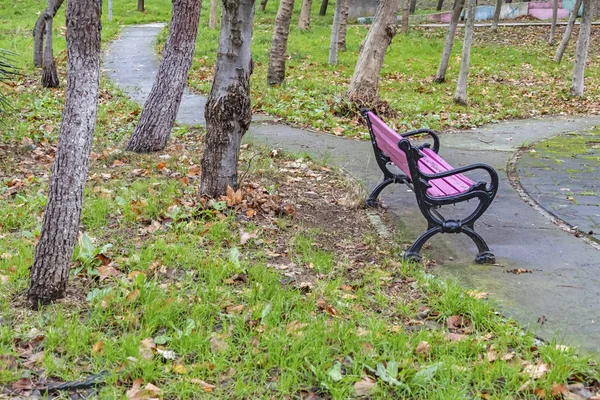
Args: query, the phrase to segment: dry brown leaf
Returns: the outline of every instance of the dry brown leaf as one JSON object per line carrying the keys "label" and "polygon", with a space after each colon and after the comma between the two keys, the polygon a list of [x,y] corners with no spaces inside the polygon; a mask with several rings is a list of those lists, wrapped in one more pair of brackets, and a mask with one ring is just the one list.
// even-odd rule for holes
{"label": "dry brown leaf", "polygon": [[514,351],[504,354],[501,358],[501,360],[506,361],[512,360],[515,356],[516,355]]}
{"label": "dry brown leaf", "polygon": [[209,341],[210,343],[211,351],[216,354],[225,351],[229,347],[227,343],[228,342],[223,341],[222,338],[215,335],[211,336],[211,337]]}
{"label": "dry brown leaf", "polygon": [[448,333],[446,336],[447,339],[451,341],[461,341],[468,338],[468,336],[463,334],[455,333]]}
{"label": "dry brown leaf", "polygon": [[545,364],[541,360],[535,365],[531,364],[528,362],[524,362],[523,372],[529,377],[533,379],[538,379],[540,378],[549,371],[549,365]]}
{"label": "dry brown leaf", "polygon": [[196,165],[194,165],[190,167],[188,171],[188,176],[199,176],[201,172],[201,170],[200,166]]}
{"label": "dry brown leaf", "polygon": [[535,389],[534,390],[534,394],[540,399],[545,399],[545,394],[546,396],[545,390],[541,388],[537,388]]}
{"label": "dry brown leaf", "polygon": [[567,387],[563,384],[553,383],[551,387],[551,394],[553,397],[557,397],[560,395],[564,395],[569,391]]}
{"label": "dry brown leaf", "polygon": [[121,274],[118,270],[113,267],[109,265],[105,265],[98,267],[98,269],[100,281],[102,281],[107,278],[111,276],[117,277]]}
{"label": "dry brown leaf", "polygon": [[242,191],[243,190],[239,189],[235,192],[229,185],[226,190],[226,200],[227,206],[231,207],[238,204],[242,203]]}
{"label": "dry brown leaf", "polygon": [[471,320],[462,316],[450,316],[447,320],[447,326],[450,332],[457,333],[461,333],[465,334],[472,333],[473,329]]}
{"label": "dry brown leaf", "polygon": [[208,383],[204,381],[199,379],[194,378],[190,380],[190,382],[199,386],[204,392],[208,392],[208,393],[212,392],[215,388],[217,386]]}
{"label": "dry brown leaf", "polygon": [[102,341],[98,341],[92,345],[92,352],[96,354],[101,352],[103,350],[105,343]]}
{"label": "dry brown leaf", "polygon": [[21,378],[12,384],[12,389],[15,390],[29,390],[33,389],[34,386],[31,380],[26,378]]}
{"label": "dry brown leaf", "polygon": [[140,355],[143,359],[148,360],[152,359],[154,357],[154,353],[156,349],[156,345],[152,337],[144,339],[140,342],[139,351]]}
{"label": "dry brown leaf", "polygon": [[126,392],[126,396],[127,400],[147,400],[160,398],[162,393],[161,389],[150,383],[148,383],[142,390],[141,386],[143,382],[143,378],[137,378],[133,383],[131,388]]}
{"label": "dry brown leaf", "polygon": [[305,323],[301,323],[296,320],[293,321],[287,324],[286,329],[286,333],[289,335],[296,335],[298,336],[303,334],[301,330],[306,325]]}
{"label": "dry brown leaf", "polygon": [[498,357],[497,353],[492,349],[490,349],[487,354],[487,358],[490,363],[496,361]]}
{"label": "dry brown leaf", "polygon": [[373,345],[369,343],[363,343],[361,346],[361,352],[366,355],[368,356],[372,356],[375,355],[375,350]]}
{"label": "dry brown leaf", "polygon": [[417,354],[429,355],[431,352],[431,345],[426,341],[421,341],[418,345],[415,351],[416,355]]}
{"label": "dry brown leaf", "polygon": [[249,233],[241,229],[240,230],[240,245],[245,245],[248,241],[249,240],[253,238],[257,238],[258,234],[258,232],[255,232]]}
{"label": "dry brown leaf", "polygon": [[140,291],[139,289],[135,289],[127,295],[126,300],[131,302],[136,300],[138,299],[140,295]]}
{"label": "dry brown leaf", "polygon": [[375,389],[376,385],[376,381],[368,376],[363,376],[362,379],[354,384],[354,391],[355,395],[359,397],[371,395]]}
{"label": "dry brown leaf", "polygon": [[467,293],[470,296],[476,299],[487,299],[489,295],[487,292],[477,291],[479,290],[468,290]]}
{"label": "dry brown leaf", "polygon": [[182,364],[177,364],[172,369],[174,373],[183,375],[187,373],[187,368]]}

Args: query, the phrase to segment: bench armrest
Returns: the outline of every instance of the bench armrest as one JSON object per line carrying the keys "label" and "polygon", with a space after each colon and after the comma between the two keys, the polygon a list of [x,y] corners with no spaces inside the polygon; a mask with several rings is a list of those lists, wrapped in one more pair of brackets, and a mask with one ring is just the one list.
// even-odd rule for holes
{"label": "bench armrest", "polygon": [[486,171],[490,177],[490,188],[495,194],[496,190],[497,192],[499,179],[496,171],[490,166],[482,163],[474,164],[462,167],[455,168],[447,171],[434,174],[428,174],[421,172],[421,174],[426,180],[430,180],[444,178],[455,175],[479,169],[482,169]]}
{"label": "bench armrest", "polygon": [[433,148],[432,150],[436,153],[438,153],[440,144],[439,139],[439,138],[436,132],[432,130],[424,128],[416,130],[415,130],[403,133],[400,135],[404,138],[410,137],[415,135],[424,134],[428,134],[433,140]]}

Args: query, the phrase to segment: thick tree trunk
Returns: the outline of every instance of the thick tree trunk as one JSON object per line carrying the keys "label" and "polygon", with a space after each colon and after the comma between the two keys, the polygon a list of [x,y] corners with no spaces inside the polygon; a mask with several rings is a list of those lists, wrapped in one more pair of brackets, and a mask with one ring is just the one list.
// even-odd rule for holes
{"label": "thick tree trunk", "polygon": [[570,15],[569,20],[564,33],[562,40],[557,49],[555,55],[554,60],[556,63],[560,63],[570,39],[575,22],[580,8],[583,0],[576,0],[573,10]]}
{"label": "thick tree trunk", "polygon": [[314,0],[303,0],[300,14],[298,27],[303,30],[309,29],[310,27],[310,14],[313,1]]}
{"label": "thick tree trunk", "polygon": [[441,11],[443,7],[444,0],[438,0],[438,1],[436,9],[437,11]]}
{"label": "thick tree trunk", "polygon": [[285,78],[285,63],[289,30],[294,4],[294,0],[281,0],[275,23],[271,49],[270,52],[267,77],[267,82],[269,86],[275,86],[281,84]]}
{"label": "thick tree trunk", "polygon": [[[53,18],[48,18],[46,21],[46,36],[42,70],[42,74],[41,83],[44,88],[55,88],[59,87],[60,83],[58,76],[57,68],[53,56]],[[53,0],[48,0],[48,9],[52,7]]]}
{"label": "thick tree trunk", "polygon": [[163,57],[154,84],[145,104],[139,121],[127,145],[126,150],[141,153],[160,151],[166,147],[178,111],[192,61],[198,29],[201,0],[174,0],[169,35],[163,53]]}
{"label": "thick tree trunk", "polygon": [[398,0],[380,0],[372,24],[366,37],[362,44],[357,62],[349,87],[347,94],[349,100],[361,104],[366,104],[370,103],[378,98],[378,81],[387,47],[388,47],[396,32],[396,23],[399,5]]}
{"label": "thick tree trunk", "polygon": [[347,0],[339,0],[344,2],[340,22],[338,41],[338,51],[347,51],[346,41],[347,31],[347,23],[349,15],[349,8]]}
{"label": "thick tree trunk", "polygon": [[553,9],[550,34],[548,42],[549,45],[552,46],[554,45],[556,28],[558,13],[558,8],[559,0],[553,0]]}
{"label": "thick tree trunk", "polygon": [[250,97],[250,76],[253,68],[251,52],[252,29],[254,13],[254,0],[228,0],[223,2],[220,36],[215,73],[212,88],[207,101],[205,112],[207,127],[204,155],[202,161],[201,194],[213,197],[225,194],[228,186],[237,189],[237,172],[241,140],[250,125],[252,115]]}
{"label": "thick tree trunk", "polygon": [[145,12],[145,9],[144,0],[138,0],[137,5],[137,11],[141,12]]}
{"label": "thick tree trunk", "polygon": [[410,0],[410,5],[409,14],[412,15],[415,13],[416,9],[416,1],[418,0]]}
{"label": "thick tree trunk", "polygon": [[210,10],[209,21],[209,29],[214,30],[216,29],[217,23],[217,0],[211,0]]}
{"label": "thick tree trunk", "polygon": [[466,94],[468,72],[470,63],[470,55],[472,42],[473,38],[475,17],[476,0],[468,0],[468,15],[465,27],[464,41],[463,44],[461,60],[461,66],[454,98],[454,101],[459,104],[466,104],[466,100],[467,92]]}
{"label": "thick tree trunk", "polygon": [[342,15],[344,4],[344,0],[336,0],[336,4],[334,14],[330,44],[329,59],[328,61],[330,65],[337,65],[337,55],[338,49],[339,33]]}
{"label": "thick tree trunk", "polygon": [[496,4],[491,29],[493,32],[497,32],[502,6],[502,0],[496,0]]}
{"label": "thick tree trunk", "polygon": [[594,12],[594,0],[585,0],[583,3],[583,10],[579,35],[576,48],[575,60],[572,81],[571,94],[575,96],[583,96],[584,92],[584,72],[587,59],[590,38],[592,17]]}
{"label": "thick tree trunk", "polygon": [[261,11],[265,11],[268,0],[261,0],[260,5],[260,9]]}
{"label": "thick tree trunk", "polygon": [[322,0],[319,15],[321,16],[325,16],[326,14],[327,9],[328,5],[328,0]]}
{"label": "thick tree trunk", "polygon": [[67,29],[67,85],[59,140],[39,242],[36,247],[34,261],[30,274],[30,285],[28,297],[32,307],[36,308],[40,304],[47,304],[64,296],[66,289],[73,250],[78,234],[84,188],[87,176],[89,158],[96,120],[100,78],[100,54],[101,2],[97,0],[70,0],[67,5],[66,21]]}
{"label": "thick tree trunk", "polygon": [[410,0],[404,0],[403,3],[402,11],[401,28],[401,32],[404,33],[408,33],[409,25],[409,14]]}
{"label": "thick tree trunk", "polygon": [[52,8],[47,7],[45,11],[41,14],[37,20],[33,30],[34,42],[34,67],[42,67],[43,63],[44,37],[46,33],[46,23],[49,18],[54,18],[58,10],[61,6],[64,0],[55,0],[52,4]]}
{"label": "thick tree trunk", "polygon": [[441,83],[445,82],[447,69],[452,51],[453,43],[458,23],[463,7],[465,0],[456,0],[451,20],[446,38],[442,56],[438,70],[434,79],[434,82]]}

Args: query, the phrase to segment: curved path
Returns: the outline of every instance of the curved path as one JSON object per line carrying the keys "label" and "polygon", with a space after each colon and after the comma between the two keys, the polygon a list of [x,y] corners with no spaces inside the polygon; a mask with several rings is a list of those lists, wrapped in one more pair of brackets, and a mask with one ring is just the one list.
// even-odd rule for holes
{"label": "curved path", "polygon": [[[600,117],[580,118],[557,117],[541,120],[512,121],[442,136],[442,156],[456,166],[477,161],[484,161],[494,166],[502,177],[497,199],[477,225],[477,229],[489,243],[500,265],[492,266],[473,265],[471,261],[476,252],[473,244],[463,235],[439,235],[433,239],[430,255],[444,266],[436,271],[445,276],[455,276],[466,285],[488,292],[505,314],[511,316],[544,338],[550,339],[557,334],[569,344],[577,344],[590,351],[600,352],[600,251],[556,226],[553,222],[527,205],[510,184],[506,171],[508,162],[522,144],[541,140],[567,131],[580,130],[592,125],[600,125]],[[305,152],[317,157],[326,157],[330,162],[340,166],[371,188],[380,177],[369,143],[262,122],[254,121],[247,135],[252,139],[266,141],[272,146],[295,152]],[[150,90],[158,66],[152,43],[163,25],[124,27],[120,38],[111,45],[105,57],[104,66],[106,74],[138,102],[142,102]],[[425,222],[417,208],[414,196],[397,184],[393,190],[387,190],[382,198],[389,207],[388,211],[406,238],[414,238],[425,229]],[[202,124],[205,99],[201,96],[186,93],[177,119],[184,124]],[[514,268],[533,269],[533,273],[513,274],[504,272]]]}

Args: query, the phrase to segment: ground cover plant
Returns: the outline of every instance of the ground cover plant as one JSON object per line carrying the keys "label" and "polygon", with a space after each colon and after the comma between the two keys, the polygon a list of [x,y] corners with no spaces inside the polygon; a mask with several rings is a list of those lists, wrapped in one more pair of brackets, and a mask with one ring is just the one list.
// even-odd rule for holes
{"label": "ground cover plant", "polygon": [[[577,100],[569,95],[575,43],[578,32],[577,26],[562,64],[553,63],[554,49],[547,46],[548,27],[499,28],[498,34],[491,32],[489,28],[476,28],[472,53],[468,87],[468,106],[462,106],[452,103],[459,68],[462,33],[458,32],[448,72],[447,83],[437,84],[432,82],[440,60],[447,27],[435,28],[411,28],[409,35],[397,34],[387,52],[380,80],[380,94],[399,115],[389,122],[401,130],[425,127],[436,129],[467,128],[508,118],[528,118],[551,114],[596,114],[600,112],[599,103],[600,64],[592,49],[586,71],[586,97]],[[311,29],[305,32],[297,28],[300,3],[296,4],[289,35],[286,80],[280,87],[272,88],[266,85],[267,64],[277,3],[268,3],[266,12],[256,11],[253,45],[255,67],[251,82],[254,111],[270,114],[288,123],[351,136],[364,134],[362,123],[356,114],[344,114],[345,107],[341,98],[346,91],[356,63],[360,44],[366,35],[369,26],[359,25],[349,26],[347,36],[348,51],[339,53],[337,66],[328,66],[329,39],[331,32],[332,11],[325,17],[320,17],[315,8],[311,20]],[[201,25],[194,63],[190,77],[190,86],[202,93],[209,93],[218,32],[209,30],[205,21]],[[598,48],[600,40],[597,30],[593,28],[590,49]],[[560,37],[565,28],[559,27],[556,34]]]}

